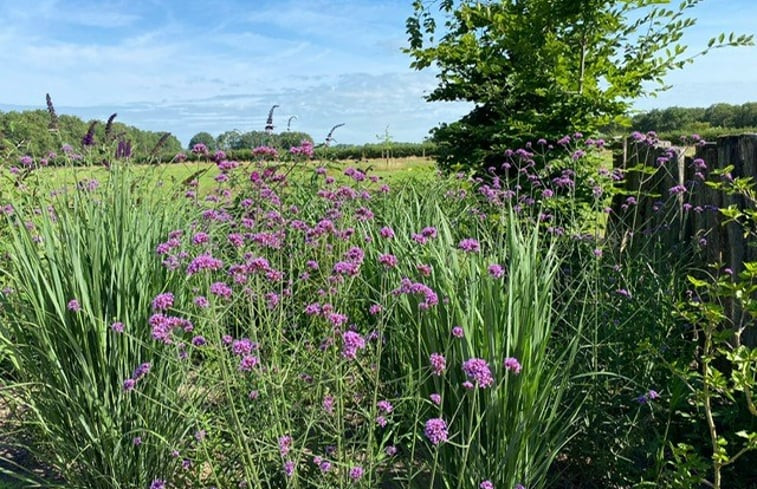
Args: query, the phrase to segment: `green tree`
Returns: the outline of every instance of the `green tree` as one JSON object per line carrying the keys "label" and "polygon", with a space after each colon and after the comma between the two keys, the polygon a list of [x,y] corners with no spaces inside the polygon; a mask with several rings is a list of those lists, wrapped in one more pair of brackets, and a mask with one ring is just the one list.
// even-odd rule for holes
{"label": "green tree", "polygon": [[[751,44],[752,36],[721,35],[695,54],[689,56],[679,42],[685,30],[694,25],[695,20],[686,14],[703,0],[684,0],[678,7],[669,8],[658,0],[442,0],[430,3],[414,0],[414,14],[406,20],[409,46],[405,51],[412,57],[411,67],[420,70],[435,66],[438,70],[439,85],[427,96],[427,101],[466,101],[475,104],[471,112],[457,122],[442,125],[433,131],[434,139],[439,144],[440,164],[447,167],[457,163],[467,164],[473,159],[491,164],[500,162],[501,151],[507,147],[542,137],[555,138],[574,131],[589,131],[613,123],[627,123],[626,113],[633,99],[665,90],[664,77],[669,71],[677,69],[713,48]],[[444,19],[443,28],[437,25],[441,15]]]}
{"label": "green tree", "polygon": [[191,150],[194,145],[199,144],[203,144],[211,151],[216,149],[216,140],[212,135],[207,132],[202,131],[196,134],[191,138],[187,148]]}

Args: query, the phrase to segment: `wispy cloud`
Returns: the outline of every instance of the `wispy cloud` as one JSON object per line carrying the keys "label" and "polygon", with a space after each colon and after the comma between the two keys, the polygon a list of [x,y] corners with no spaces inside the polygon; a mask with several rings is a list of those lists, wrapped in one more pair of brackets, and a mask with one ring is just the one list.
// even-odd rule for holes
{"label": "wispy cloud", "polygon": [[[388,125],[395,139],[420,140],[440,121],[454,120],[470,108],[465,104],[426,104],[422,96],[436,85],[432,73],[410,71],[408,58],[400,50],[405,44],[404,21],[411,7],[405,0],[374,1],[370,0],[259,0],[220,0],[211,6],[201,0],[6,0],[0,3],[0,14],[5,20],[0,36],[0,62],[6,75],[0,78],[0,104],[43,107],[45,92],[52,93],[58,109],[100,119],[117,110],[121,120],[156,130],[170,130],[186,142],[195,132],[262,128],[271,103],[282,105],[276,115],[298,115],[295,127],[318,137],[336,122],[347,122],[338,137],[343,143],[372,141]],[[655,100],[638,102],[640,107],[668,104],[686,105],[757,98],[757,69],[747,58],[757,58],[757,50],[723,50],[669,77],[679,87]],[[699,37],[719,28],[717,9],[710,11]],[[746,0],[712,0],[703,4],[723,2],[741,3],[757,14],[756,4]]]}

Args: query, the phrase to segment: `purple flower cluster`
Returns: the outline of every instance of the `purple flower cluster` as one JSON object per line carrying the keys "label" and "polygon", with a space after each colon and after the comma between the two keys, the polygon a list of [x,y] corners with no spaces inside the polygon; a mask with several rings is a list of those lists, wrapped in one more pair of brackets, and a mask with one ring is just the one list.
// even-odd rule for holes
{"label": "purple flower cluster", "polygon": [[447,441],[448,437],[448,428],[446,422],[440,418],[432,418],[426,421],[424,429],[424,433],[428,440],[434,445],[439,445],[439,444]]}
{"label": "purple flower cluster", "polygon": [[342,353],[343,357],[352,360],[356,359],[357,351],[365,348],[366,344],[365,339],[359,334],[353,331],[345,331],[342,335],[343,344]]}
{"label": "purple flower cluster", "polygon": [[474,382],[479,388],[486,388],[492,386],[494,382],[494,379],[488,364],[485,360],[478,358],[472,358],[467,360],[463,363],[462,368],[468,378]]}
{"label": "purple flower cluster", "polygon": [[403,278],[398,288],[392,291],[393,295],[407,294],[414,295],[422,295],[425,299],[420,302],[418,307],[423,310],[426,310],[438,304],[438,295],[429,287],[424,284],[417,282],[413,282],[408,278]]}

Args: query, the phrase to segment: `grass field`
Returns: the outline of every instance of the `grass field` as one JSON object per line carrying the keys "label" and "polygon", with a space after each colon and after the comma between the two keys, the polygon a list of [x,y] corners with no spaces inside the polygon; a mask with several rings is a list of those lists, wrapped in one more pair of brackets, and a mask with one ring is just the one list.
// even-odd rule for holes
{"label": "grass field", "polygon": [[[291,176],[296,179],[298,173],[309,176],[310,172],[304,173],[304,169],[312,170],[320,166],[326,167],[329,175],[347,180],[342,174],[346,168],[353,167],[369,174],[378,176],[387,183],[407,180],[411,178],[426,178],[433,175],[434,161],[428,158],[403,158],[390,160],[380,159],[376,160],[328,162],[315,160],[304,164],[297,164]],[[150,165],[138,165],[141,172],[156,183],[161,182],[171,184],[185,181],[194,175],[198,174],[200,194],[205,194],[218,185],[214,179],[219,173],[214,162],[188,162],[154,166]],[[44,169],[30,174],[27,180],[37,179],[36,183],[42,188],[50,191],[64,186],[91,179],[101,180],[107,176],[107,170],[101,166],[87,166],[85,167],[61,167]],[[0,183],[0,191],[9,189],[16,177],[6,173]],[[252,165],[252,162],[243,162],[242,165]]]}

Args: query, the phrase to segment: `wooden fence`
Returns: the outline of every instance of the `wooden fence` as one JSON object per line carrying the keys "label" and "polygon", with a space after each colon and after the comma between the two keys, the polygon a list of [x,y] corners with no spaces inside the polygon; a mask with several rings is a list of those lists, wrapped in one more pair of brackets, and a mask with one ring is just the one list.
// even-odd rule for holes
{"label": "wooden fence", "polygon": [[[701,248],[707,263],[720,262],[737,273],[743,269],[743,262],[757,261],[757,243],[748,243],[744,238],[742,229],[735,222],[722,226],[725,219],[718,209],[735,205],[741,209],[747,204],[744,199],[706,186],[703,181],[710,178],[712,172],[733,164],[732,177],[753,177],[757,184],[757,134],[719,137],[717,141],[697,145],[694,156],[686,156],[683,148],[664,141],[651,143],[645,140],[625,140],[622,147],[615,155],[615,167],[626,170],[625,189],[626,195],[617,197],[612,205],[616,223],[622,220],[628,235],[656,233],[662,244],[673,247],[685,244],[695,244]],[[628,203],[629,195],[635,200]]]}
{"label": "wooden fence", "polygon": [[[693,156],[686,156],[685,148],[673,146],[668,142],[656,142],[652,144],[646,141],[626,140],[615,156],[614,167],[626,170],[625,195],[617,195],[613,202],[613,211],[609,231],[622,235],[621,246],[633,246],[638,234],[655,234],[655,243],[669,248],[685,250],[692,246],[698,247],[703,258],[701,266],[717,263],[737,274],[744,269],[744,263],[757,261],[757,240],[745,239],[742,227],[734,222],[723,224],[727,219],[719,210],[733,205],[741,209],[754,205],[743,198],[705,185],[704,181],[713,179],[712,172],[733,165],[729,174],[714,179],[750,177],[757,183],[757,134],[721,137],[715,142],[698,145]],[[734,302],[728,301],[725,305],[734,333],[734,340],[757,348],[757,329],[754,320]]]}

